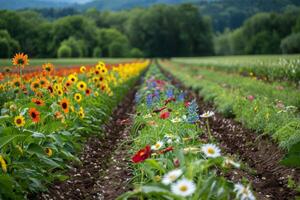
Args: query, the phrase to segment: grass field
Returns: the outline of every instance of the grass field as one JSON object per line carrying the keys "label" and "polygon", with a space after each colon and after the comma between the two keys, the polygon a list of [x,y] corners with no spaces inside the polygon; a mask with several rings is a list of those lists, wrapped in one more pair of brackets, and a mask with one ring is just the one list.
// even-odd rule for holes
{"label": "grass field", "polygon": [[[44,58],[42,59],[31,59],[29,60],[30,66],[39,66],[41,65],[49,62],[55,65],[66,66],[70,65],[74,65],[78,66],[79,65],[94,64],[98,62],[100,58],[66,58],[62,59],[50,58]],[[100,59],[101,60],[107,63],[119,63],[121,62],[133,60],[134,59],[126,58],[102,58],[104,59]],[[12,66],[12,63],[11,59],[0,59],[0,67],[7,66]]]}

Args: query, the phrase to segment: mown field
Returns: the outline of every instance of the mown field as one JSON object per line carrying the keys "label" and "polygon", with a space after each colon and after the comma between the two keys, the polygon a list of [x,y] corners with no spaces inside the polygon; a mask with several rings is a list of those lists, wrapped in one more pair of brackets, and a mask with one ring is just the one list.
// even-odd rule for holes
{"label": "mown field", "polygon": [[299,56],[247,56],[155,59],[103,59],[104,63],[98,59],[28,59],[24,55],[14,59],[14,64],[9,60],[1,62],[1,67],[14,65],[14,71],[4,70],[0,76],[0,199],[154,199],[191,200],[205,199],[215,200],[294,199],[300,196],[300,123]]}

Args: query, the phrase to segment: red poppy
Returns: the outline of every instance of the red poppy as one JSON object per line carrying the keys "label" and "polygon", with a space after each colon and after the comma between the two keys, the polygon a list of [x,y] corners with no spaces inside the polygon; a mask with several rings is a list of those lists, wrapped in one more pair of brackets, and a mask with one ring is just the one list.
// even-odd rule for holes
{"label": "red poppy", "polygon": [[152,112],[157,113],[158,113],[162,111],[167,108],[165,105],[164,107],[156,109]]}
{"label": "red poppy", "polygon": [[172,101],[176,102],[174,101],[176,101],[175,97],[171,97],[165,100],[165,105],[166,105]]}
{"label": "red poppy", "polygon": [[164,112],[160,114],[160,118],[162,119],[165,119],[169,118],[170,114],[169,112]]}
{"label": "red poppy", "polygon": [[132,160],[135,164],[136,163],[142,162],[151,156],[151,148],[148,144],[144,149],[139,150],[132,158]]}
{"label": "red poppy", "polygon": [[167,152],[172,151],[174,150],[173,146],[169,146],[171,147],[168,147],[158,152],[159,154],[163,154]]}

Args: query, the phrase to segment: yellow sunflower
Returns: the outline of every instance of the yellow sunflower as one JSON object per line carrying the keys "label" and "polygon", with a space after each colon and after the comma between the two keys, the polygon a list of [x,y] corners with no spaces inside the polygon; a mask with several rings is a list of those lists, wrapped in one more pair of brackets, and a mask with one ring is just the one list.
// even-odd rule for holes
{"label": "yellow sunflower", "polygon": [[79,103],[82,99],[82,95],[80,93],[76,93],[74,96],[75,101],[77,101]]}
{"label": "yellow sunflower", "polygon": [[77,86],[78,90],[83,91],[85,91],[87,87],[86,83],[83,81],[79,81],[77,84]]}
{"label": "yellow sunflower", "polygon": [[72,83],[76,83],[78,79],[76,75],[72,74],[71,73],[68,77],[68,80],[72,82]]}
{"label": "yellow sunflower", "polygon": [[0,164],[3,172],[6,173],[7,171],[7,166],[6,162],[3,157],[4,156],[0,155]]}
{"label": "yellow sunflower", "polygon": [[23,127],[25,124],[25,118],[23,116],[19,115],[20,116],[16,116],[14,119],[14,122],[17,127]]}
{"label": "yellow sunflower", "polygon": [[83,73],[86,71],[86,67],[85,66],[81,66],[80,68],[80,72]]}

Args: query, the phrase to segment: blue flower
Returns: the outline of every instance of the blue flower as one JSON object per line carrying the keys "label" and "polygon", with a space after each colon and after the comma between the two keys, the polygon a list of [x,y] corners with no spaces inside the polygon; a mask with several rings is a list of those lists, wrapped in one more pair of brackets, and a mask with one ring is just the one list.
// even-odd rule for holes
{"label": "blue flower", "polygon": [[198,106],[195,99],[192,101],[191,102],[188,108],[188,112],[187,121],[190,123],[194,123],[199,120],[198,110]]}

